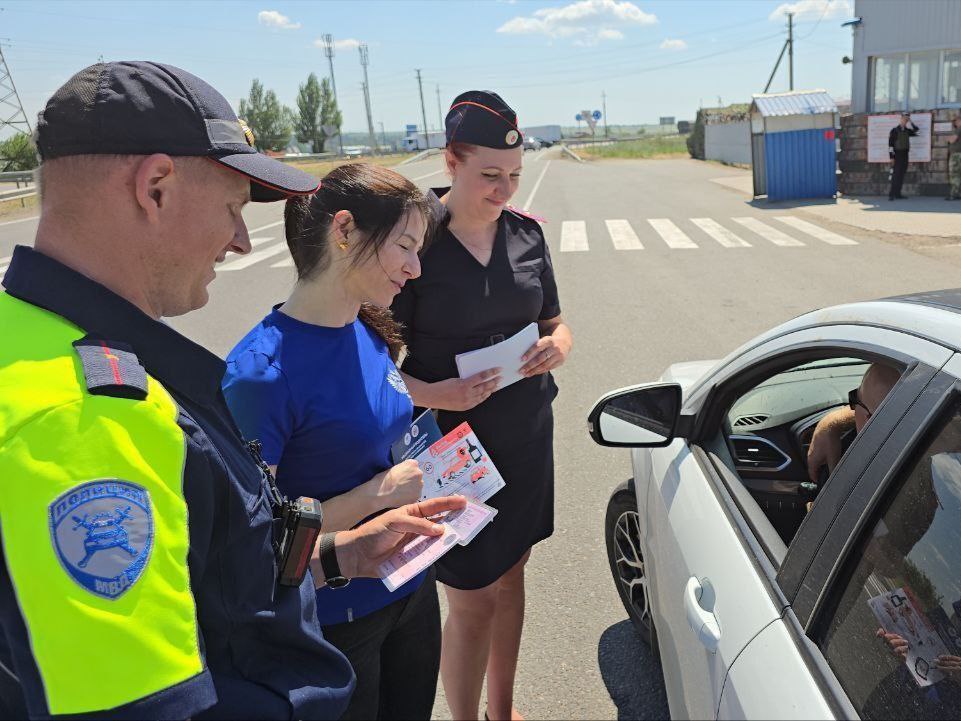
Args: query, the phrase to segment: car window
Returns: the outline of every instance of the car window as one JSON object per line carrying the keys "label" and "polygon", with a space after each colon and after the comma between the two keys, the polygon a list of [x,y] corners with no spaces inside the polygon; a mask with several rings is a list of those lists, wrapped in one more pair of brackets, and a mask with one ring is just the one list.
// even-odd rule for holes
{"label": "car window", "polygon": [[859,714],[865,718],[961,718],[961,505],[961,415],[957,404],[921,446],[921,451],[893,486],[893,491],[868,526],[868,530],[839,577],[838,588],[830,596],[814,637]]}

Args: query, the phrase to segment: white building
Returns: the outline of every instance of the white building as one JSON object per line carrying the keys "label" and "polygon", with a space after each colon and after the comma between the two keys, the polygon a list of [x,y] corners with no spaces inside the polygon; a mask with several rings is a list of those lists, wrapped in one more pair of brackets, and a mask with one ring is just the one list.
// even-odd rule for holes
{"label": "white building", "polygon": [[930,110],[940,108],[961,108],[961,0],[855,0],[855,16],[860,19],[853,27],[852,113],[876,113],[906,110]]}

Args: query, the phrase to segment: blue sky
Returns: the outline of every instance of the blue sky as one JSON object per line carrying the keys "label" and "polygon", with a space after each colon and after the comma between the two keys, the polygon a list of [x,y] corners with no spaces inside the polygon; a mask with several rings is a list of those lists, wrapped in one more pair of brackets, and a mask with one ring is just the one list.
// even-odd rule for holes
{"label": "blue sky", "polygon": [[[574,0],[509,0],[408,2],[399,0],[211,2],[58,2],[0,0],[0,42],[31,122],[53,90],[81,68],[98,60],[155,59],[185,68],[216,86],[236,107],[255,77],[276,91],[283,103],[294,106],[298,86],[311,71],[327,75],[327,58],[315,42],[326,32],[338,42],[333,68],[346,131],[366,129],[357,42],[369,44],[371,95],[375,126],[400,131],[406,123],[422,123],[415,68],[422,68],[428,126],[438,125],[437,86],[444,111],[456,93],[472,88],[495,89],[517,110],[521,125],[556,123],[572,125],[579,109],[600,109],[605,91],[610,123],[651,123],[664,114],[691,119],[699,106],[744,101],[763,88],[786,34],[785,7],[796,9],[795,88],[824,88],[840,99],[850,97],[850,65],[841,65],[841,57],[851,53],[851,33],[839,25],[853,14],[853,0]],[[771,90],[787,90],[786,66],[777,76]]]}

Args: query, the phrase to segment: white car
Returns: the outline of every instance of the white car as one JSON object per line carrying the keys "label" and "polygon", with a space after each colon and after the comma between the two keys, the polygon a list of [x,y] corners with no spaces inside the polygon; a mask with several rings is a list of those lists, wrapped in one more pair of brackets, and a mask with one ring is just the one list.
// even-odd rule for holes
{"label": "white car", "polygon": [[[721,361],[672,365],[659,382],[616,391],[603,397],[589,414],[589,433],[601,445],[632,448],[633,478],[616,489],[609,502],[606,523],[608,557],[620,597],[636,628],[659,654],[672,718],[961,718],[961,289],[839,306],[806,314],[757,337]],[[901,377],[876,408],[862,409],[861,431],[847,434],[850,444],[833,473],[811,484],[805,458],[818,419],[835,409],[863,404],[855,390],[872,362],[896,369]]]}

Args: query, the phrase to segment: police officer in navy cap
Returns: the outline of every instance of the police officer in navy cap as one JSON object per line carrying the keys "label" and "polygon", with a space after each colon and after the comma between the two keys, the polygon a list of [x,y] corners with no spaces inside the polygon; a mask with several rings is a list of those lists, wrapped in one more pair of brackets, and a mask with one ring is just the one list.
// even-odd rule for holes
{"label": "police officer in navy cap", "polygon": [[[522,168],[523,140],[514,110],[494,91],[468,91],[456,97],[446,117],[446,162],[452,186],[433,190],[430,197],[438,225],[434,238],[422,257],[422,276],[407,282],[392,308],[404,328],[408,351],[402,371],[415,404],[439,410],[438,422],[445,433],[467,420],[507,483],[486,502],[500,511],[492,528],[482,531],[468,546],[454,548],[437,563],[437,577],[445,586],[450,609],[444,632],[441,669],[446,698],[454,719],[477,718],[486,667],[487,680],[487,714],[490,719],[518,718],[513,702],[513,686],[524,613],[524,567],[533,546],[553,533],[553,419],[551,405],[557,391],[551,372],[566,361],[572,346],[572,333],[562,317],[550,253],[537,218],[507,204],[518,188]],[[454,356],[503,341],[534,322],[541,338],[526,352],[522,380],[499,389],[502,369],[491,369],[462,380],[458,375]]]}
{"label": "police officer in navy cap", "polygon": [[[339,718],[350,697],[355,679],[347,660],[322,638],[316,614],[314,582],[344,585],[350,576],[376,576],[378,566],[414,534],[439,535],[441,528],[424,517],[464,505],[463,499],[441,499],[396,509],[350,531],[323,536],[315,551],[308,540],[322,519],[322,505],[293,506],[279,495],[254,443],[245,443],[229,413],[220,389],[225,363],[161,320],[204,306],[216,264],[229,253],[248,253],[251,246],[241,211],[247,202],[275,200],[316,190],[315,178],[256,152],[252,135],[217,91],[200,79],[173,66],[135,61],[96,64],[81,71],[53,94],[38,120],[37,145],[42,158],[41,210],[34,247],[16,247],[0,293],[0,685],[0,716],[19,718]],[[314,555],[314,579],[303,564]]]}

